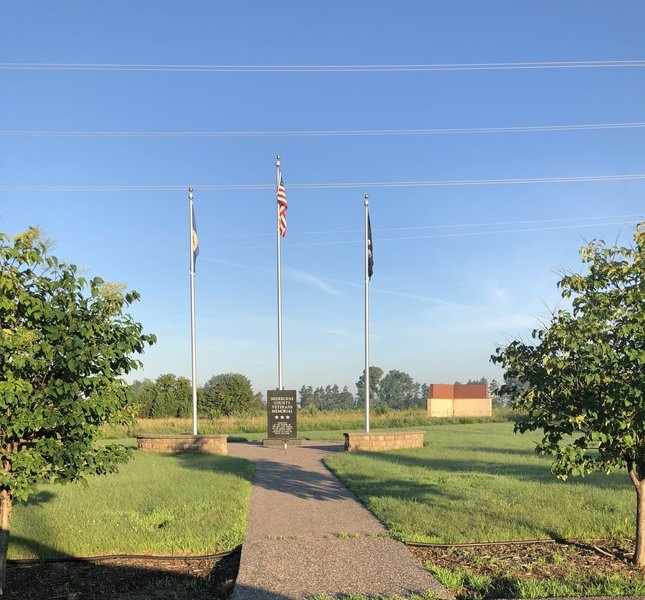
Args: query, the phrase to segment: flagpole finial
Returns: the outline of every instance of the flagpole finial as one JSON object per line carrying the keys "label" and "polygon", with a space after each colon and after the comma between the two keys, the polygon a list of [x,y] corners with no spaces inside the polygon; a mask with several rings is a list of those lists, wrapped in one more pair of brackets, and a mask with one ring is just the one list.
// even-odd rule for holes
{"label": "flagpole finial", "polygon": [[192,201],[193,189],[194,188],[190,187],[188,188],[189,194],[189,199],[191,199]]}
{"label": "flagpole finial", "polygon": [[276,155],[276,166],[280,166],[280,162],[281,158],[280,155]]}
{"label": "flagpole finial", "polygon": [[364,199],[364,205],[367,206],[368,206],[369,202],[369,195],[367,194],[365,194]]}

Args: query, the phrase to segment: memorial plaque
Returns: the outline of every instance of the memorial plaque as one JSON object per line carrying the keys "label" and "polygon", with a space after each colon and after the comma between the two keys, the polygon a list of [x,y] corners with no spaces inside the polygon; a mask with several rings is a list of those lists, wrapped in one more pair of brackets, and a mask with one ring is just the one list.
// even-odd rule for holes
{"label": "memorial plaque", "polygon": [[288,440],[297,438],[297,413],[296,390],[268,390],[267,395],[268,437],[272,439],[281,439]]}

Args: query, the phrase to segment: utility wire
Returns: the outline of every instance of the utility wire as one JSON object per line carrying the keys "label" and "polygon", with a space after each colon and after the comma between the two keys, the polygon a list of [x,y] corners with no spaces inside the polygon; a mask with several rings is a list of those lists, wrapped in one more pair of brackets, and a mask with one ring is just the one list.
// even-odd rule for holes
{"label": "utility wire", "polygon": [[[289,189],[304,189],[308,190],[327,189],[414,188],[499,185],[518,185],[558,183],[607,182],[645,180],[645,173],[634,174],[578,176],[522,178],[449,180],[373,182],[317,183],[289,183]],[[186,190],[191,185],[195,190],[208,191],[249,191],[273,189],[274,184],[184,184],[180,185],[106,185],[84,186],[44,186],[22,185],[0,185],[0,192],[11,193],[58,193],[67,192],[71,193],[120,192],[153,192]]]}
{"label": "utility wire", "polygon": [[[589,223],[577,223],[581,227],[592,225],[605,225],[604,221],[622,219],[645,219],[645,214],[626,214],[624,215],[610,215],[590,217],[576,217],[552,219],[541,219],[471,223],[436,224],[432,225],[423,225],[400,227],[378,227],[372,228],[373,232],[409,231],[414,230],[437,230],[499,226],[524,225],[567,223],[585,221],[593,221]],[[350,234],[361,233],[362,229],[344,229],[342,230],[327,230],[299,231],[291,232],[289,236]],[[237,233],[206,235],[202,237],[210,239],[223,239],[251,237],[264,237],[273,236],[275,233]]]}
{"label": "utility wire", "polygon": [[[565,223],[549,226],[523,227],[477,231],[449,232],[424,235],[389,237],[376,236],[375,240],[379,242],[402,242],[424,240],[471,237],[500,236],[500,235],[581,229],[591,227],[625,225],[634,226],[644,218],[642,214],[598,217],[585,217],[565,219],[554,219],[460,224],[419,227],[418,229],[471,227],[500,226],[509,226],[519,224]],[[214,241],[223,241],[216,248],[236,251],[241,250],[255,250],[269,248],[274,246],[261,243],[257,244],[245,244],[239,245],[230,243],[230,238],[256,237],[264,237],[266,234],[241,234],[237,235],[211,235],[206,237]],[[313,241],[289,243],[290,248],[321,246],[343,246],[360,244],[365,240],[357,239]],[[338,230],[334,231],[317,231],[309,232],[310,235],[321,234],[352,233],[358,233],[363,230]],[[405,230],[414,228],[403,227],[401,228],[377,228],[374,232]],[[611,221],[580,223],[569,223],[578,220],[598,220],[601,219],[612,219]],[[208,256],[202,258],[208,262],[221,262]],[[409,289],[436,287],[436,283],[431,286],[415,286]],[[164,236],[164,239],[174,239],[174,236]],[[334,280],[340,283],[348,283],[343,281]],[[162,239],[157,235],[154,239]],[[150,235],[143,238],[150,239]]]}
{"label": "utility wire", "polygon": [[389,72],[473,71],[482,70],[570,69],[589,68],[645,68],[645,60],[599,60],[597,61],[544,61],[522,62],[481,63],[384,65],[374,64],[340,65],[268,65],[158,64],[88,63],[0,63],[0,70],[74,71],[134,71],[157,72],[196,72],[219,73],[302,73]]}
{"label": "utility wire", "polygon": [[481,134],[572,131],[628,129],[638,129],[645,128],[645,122],[628,122],[624,123],[575,124],[531,126],[522,126],[466,128],[393,129],[341,130],[245,131],[66,131],[44,130],[8,130],[0,131],[0,137],[67,137],[90,138],[232,138],[259,137],[327,137],[392,136],[431,136]]}
{"label": "utility wire", "polygon": [[[634,223],[645,219],[645,213],[638,214],[609,215],[589,217],[576,217],[553,219],[539,219],[512,221],[501,221],[473,223],[460,223],[398,227],[383,227],[371,228],[374,233],[420,230],[452,230],[468,228],[493,227],[503,227],[520,225],[561,224],[567,228],[612,225],[618,223]],[[201,234],[200,239],[221,241],[244,238],[265,238],[274,236],[275,232],[205,234]],[[292,231],[289,238],[301,236],[326,236],[342,234],[353,234],[362,233],[363,229],[338,229],[330,230]],[[177,235],[137,235],[136,239],[174,240],[179,239]],[[443,234],[449,237],[464,234],[457,232],[453,234],[449,233]],[[133,236],[116,235],[120,239],[128,239]],[[115,235],[111,233],[109,239],[114,239]],[[625,219],[633,219],[626,222]],[[478,235],[477,231],[472,235]],[[395,239],[406,239],[404,238],[391,238]],[[95,234],[92,239],[96,238]]]}
{"label": "utility wire", "polygon": [[[609,215],[590,217],[575,217],[555,219],[538,219],[514,221],[503,221],[472,223],[459,223],[394,227],[378,227],[372,228],[373,233],[421,230],[443,230],[486,227],[504,227],[516,225],[557,224],[572,224],[565,227],[581,227],[610,225],[617,220],[632,219],[645,220],[645,213],[637,214]],[[262,232],[250,233],[205,234],[200,235],[200,239],[217,240],[225,240],[245,238],[264,238],[274,236],[275,232]],[[364,232],[360,229],[337,229],[331,230],[290,231],[290,238],[300,236],[313,236],[322,235],[326,236],[342,234],[354,234]],[[137,239],[173,240],[178,239],[178,235],[156,236],[136,235]],[[114,238],[115,234],[110,234],[110,238]],[[115,236],[121,238],[132,236]],[[622,224],[626,221],[618,221]]]}
{"label": "utility wire", "polygon": [[[577,229],[594,226],[635,225],[638,221],[631,220],[629,221],[620,221],[597,223],[586,223],[567,225],[559,225],[547,227],[527,227],[523,228],[477,231],[446,233],[440,233],[427,235],[389,237],[379,237],[375,236],[374,240],[380,242],[390,242],[469,237],[474,237],[494,235],[503,235],[515,233],[522,233],[565,230]],[[290,243],[289,247],[331,246],[354,245],[363,242],[359,239],[352,239],[348,240],[329,240],[313,242],[304,242]],[[235,245],[227,244],[227,248],[236,250],[243,249],[259,249],[273,247],[270,245],[263,244],[251,245]]]}

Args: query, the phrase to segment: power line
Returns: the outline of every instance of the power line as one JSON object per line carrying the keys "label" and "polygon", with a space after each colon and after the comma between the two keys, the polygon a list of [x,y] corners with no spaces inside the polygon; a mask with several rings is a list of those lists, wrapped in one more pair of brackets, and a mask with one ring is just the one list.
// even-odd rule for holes
{"label": "power line", "polygon": [[645,60],[600,60],[598,61],[544,61],[522,62],[481,63],[384,65],[374,64],[342,65],[223,65],[203,64],[199,65],[181,64],[137,64],[109,63],[0,63],[0,70],[79,71],[134,71],[157,72],[195,72],[218,73],[297,73],[392,72],[418,72],[502,70],[605,68],[645,68]]}
{"label": "power line", "polygon": [[90,138],[231,138],[258,137],[338,137],[361,136],[427,136],[539,132],[633,129],[645,128],[645,122],[628,122],[621,123],[577,124],[467,128],[442,128],[351,130],[236,131],[86,131],[8,130],[0,131],[1,137],[67,137]]}
{"label": "power line", "polygon": [[[521,233],[551,231],[575,229],[583,228],[592,226],[635,225],[638,221],[619,221],[599,223],[589,223],[565,225],[560,225],[545,227],[528,227],[524,228],[461,232],[445,233],[440,233],[428,235],[410,236],[388,237],[374,237],[376,243],[389,242],[466,237],[475,237],[493,235],[504,235],[514,233]],[[362,239],[355,239],[351,240],[330,240],[310,242],[299,242],[289,244],[289,247],[330,246],[352,245],[361,243]],[[237,250],[242,249],[254,249],[269,248],[273,246],[269,245],[261,244],[255,245],[230,245],[229,243],[228,248]]]}
{"label": "power line", "polygon": [[[465,227],[506,226],[518,224],[537,225],[543,223],[562,223],[558,225],[499,229],[478,231],[446,232],[423,235],[388,237],[374,236],[377,243],[470,237],[479,237],[495,235],[581,229],[591,227],[623,225],[633,226],[642,221],[644,217],[641,213],[633,215],[621,215],[602,217],[587,217],[567,219],[554,219],[462,224],[414,227],[386,228],[374,229],[375,233],[386,231],[403,231],[413,229],[454,228]],[[259,234],[220,235],[202,236],[204,239],[221,240],[225,243],[218,244],[216,248],[226,248],[232,250],[254,250],[274,247],[270,244],[249,244],[239,245],[233,244],[223,239],[250,237],[265,237],[272,234]],[[364,241],[356,237],[355,239],[313,241],[289,243],[288,247],[293,248],[300,247],[356,245]],[[361,233],[361,230],[338,230],[330,231],[297,232],[302,235],[309,234]],[[631,219],[632,220],[617,220],[583,223],[567,223],[567,221],[601,219]],[[208,261],[213,259],[207,256],[202,257]],[[163,239],[174,239],[173,235]],[[296,232],[292,232],[290,236],[294,236]]]}
{"label": "power line", "polygon": [[[550,219],[498,222],[490,222],[417,227],[421,229],[471,227],[484,227],[497,226],[554,224],[549,226],[522,227],[507,229],[497,229],[478,231],[447,232],[424,235],[388,237],[375,236],[377,242],[392,242],[486,236],[579,229],[602,226],[628,225],[633,226],[642,221],[643,214],[630,214],[599,217],[577,217],[565,219]],[[340,246],[361,244],[364,240],[358,239],[313,241],[289,243],[288,247],[294,248],[320,246]],[[231,250],[254,250],[274,247],[268,244],[237,245],[227,242],[217,245],[217,248],[225,248]],[[218,240],[223,238],[240,237],[264,237],[266,234],[242,234],[222,236],[201,236],[210,239]],[[299,232],[313,234],[358,233],[362,230],[337,230],[329,231]],[[408,230],[418,228],[413,227],[403,227],[399,228],[378,228],[373,232]],[[577,220],[599,220],[604,218],[604,222],[576,223],[570,223]],[[212,261],[212,257],[204,256],[203,260]]]}
{"label": "power line", "polygon": [[[593,226],[601,226],[639,222],[645,219],[645,213],[632,214],[610,215],[583,217],[585,216],[553,219],[538,219],[507,221],[491,221],[475,223],[459,223],[390,227],[373,227],[373,232],[379,235],[384,232],[401,232],[419,230],[455,230],[459,229],[488,227],[531,226],[543,225],[545,227],[532,227],[525,229],[519,229],[501,230],[510,232],[521,231],[536,231],[566,228],[581,228]],[[275,232],[261,232],[252,233],[243,233],[210,234],[201,233],[199,239],[226,242],[230,240],[245,238],[269,238],[275,236]],[[294,237],[347,234],[354,234],[363,233],[362,229],[336,229],[329,230],[291,231],[289,235],[290,239]],[[470,232],[448,232],[435,234],[428,237],[454,237],[485,234],[490,232]],[[149,236],[137,234],[136,239],[174,240],[179,239],[179,235],[157,236]],[[356,240],[334,240],[325,243],[338,244],[358,243]],[[378,237],[379,240],[417,239],[416,236],[391,238]],[[114,239],[115,235],[110,233],[110,239]],[[255,245],[249,247],[268,247]],[[494,231],[489,233],[500,233],[500,231]],[[245,248],[250,246],[240,246]]]}
{"label": "power line", "polygon": [[[559,183],[609,182],[640,180],[645,180],[645,172],[634,174],[522,178],[450,180],[372,182],[318,183],[289,183],[289,189],[313,190],[318,189],[358,189],[381,188],[416,188],[500,185],[519,185]],[[195,190],[206,191],[258,191],[274,189],[274,184],[187,184],[178,185],[117,185],[71,186],[0,185],[0,192],[13,193],[57,193],[140,192],[184,191],[191,185]]]}
{"label": "power line", "polygon": [[[449,229],[520,225],[555,224],[563,224],[581,221],[596,221],[589,223],[578,223],[570,226],[577,226],[584,227],[592,225],[604,225],[607,220],[614,221],[618,219],[645,219],[645,214],[626,214],[622,215],[610,215],[586,217],[575,217],[552,219],[539,219],[508,221],[482,222],[476,223],[461,223],[422,225],[398,227],[373,227],[373,232],[378,233],[382,232],[438,229],[442,230]],[[337,229],[332,230],[294,231],[289,236],[350,234],[361,233],[362,229]],[[217,239],[270,237],[275,235],[274,231],[261,233],[234,233],[210,235],[202,235],[206,239]]]}
{"label": "power line", "polygon": [[394,237],[386,238],[378,238],[378,241],[388,241],[415,240],[439,238],[462,237],[467,237],[513,233],[562,230],[567,229],[574,229],[601,225],[605,226],[620,225],[634,225],[638,221],[613,221],[615,222],[592,223],[587,223],[564,225],[558,225],[546,227],[534,227],[510,229],[505,229],[489,231],[472,231],[464,232],[442,233],[427,235]]}

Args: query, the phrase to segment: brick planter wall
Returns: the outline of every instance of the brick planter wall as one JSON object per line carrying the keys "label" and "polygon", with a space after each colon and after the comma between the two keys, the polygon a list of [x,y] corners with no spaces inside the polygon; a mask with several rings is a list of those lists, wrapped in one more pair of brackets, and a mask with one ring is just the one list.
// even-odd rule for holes
{"label": "brick planter wall", "polygon": [[345,449],[348,451],[381,451],[406,448],[419,448],[423,447],[424,437],[424,431],[405,431],[401,432],[356,433],[344,433],[345,441]]}
{"label": "brick planter wall", "polygon": [[142,434],[137,436],[137,441],[138,449],[145,452],[171,453],[192,452],[199,452],[216,454],[221,455],[227,455],[227,435],[170,435]]}

